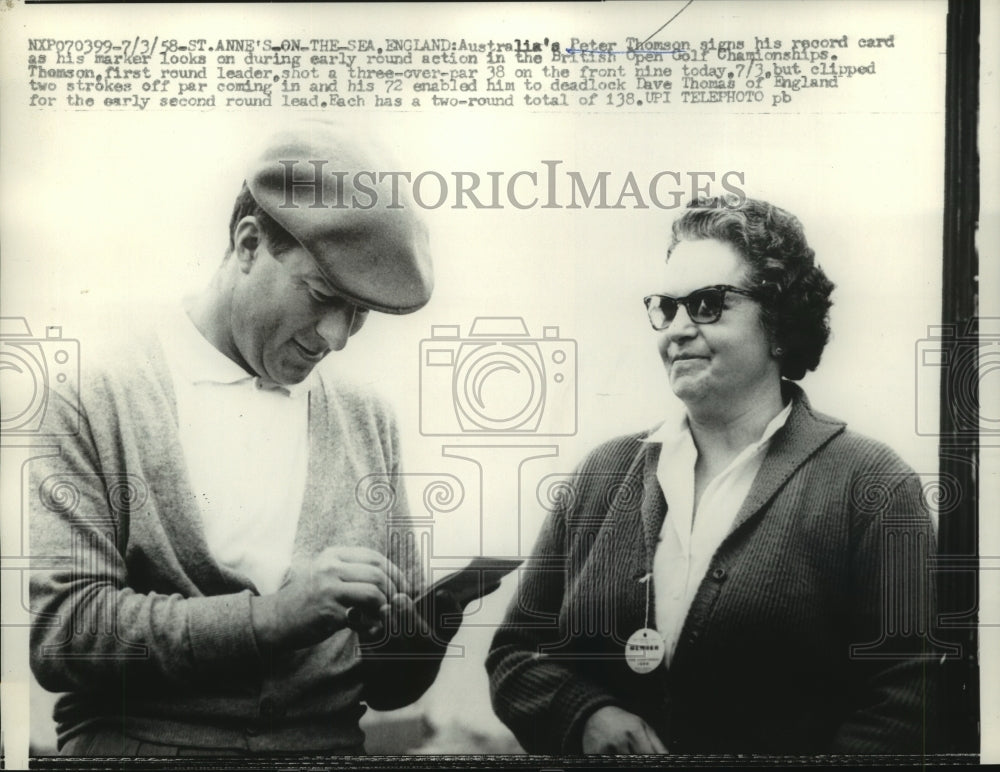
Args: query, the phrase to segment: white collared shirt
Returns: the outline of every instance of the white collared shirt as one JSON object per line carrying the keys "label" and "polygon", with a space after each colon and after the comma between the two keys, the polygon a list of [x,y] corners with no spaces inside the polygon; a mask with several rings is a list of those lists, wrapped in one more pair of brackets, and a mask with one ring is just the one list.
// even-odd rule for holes
{"label": "white collared shirt", "polygon": [[674,652],[688,611],[716,551],[732,528],[736,515],[747,495],[766,454],[771,438],[785,423],[791,411],[790,403],[768,424],[759,440],[743,449],[724,470],[708,483],[694,513],[694,478],[697,453],[686,418],[666,422],[646,440],[662,443],[657,470],[657,477],[668,506],[654,558],[653,575],[655,602],[655,625],[666,645],[665,658],[668,666]]}
{"label": "white collared shirt", "polygon": [[290,564],[303,498],[308,464],[308,393],[312,376],[302,383],[288,388],[251,375],[208,342],[184,311],[166,318],[160,335],[175,390],[179,422],[179,436],[191,486],[200,509],[205,537],[211,554],[221,564],[249,577],[262,595],[277,591]]}

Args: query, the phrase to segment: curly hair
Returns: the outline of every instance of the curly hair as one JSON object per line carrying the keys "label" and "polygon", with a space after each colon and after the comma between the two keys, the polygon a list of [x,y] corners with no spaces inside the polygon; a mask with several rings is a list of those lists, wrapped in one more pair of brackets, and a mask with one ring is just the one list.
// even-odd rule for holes
{"label": "curly hair", "polygon": [[748,280],[761,306],[761,323],[771,341],[783,350],[781,357],[781,377],[798,381],[809,371],[815,370],[830,336],[829,311],[832,304],[830,296],[835,286],[816,263],[814,251],[808,246],[801,223],[795,216],[766,202],[748,198],[737,208],[721,197],[701,197],[690,202],[686,211],[674,223],[666,260],[681,241],[715,239],[730,245],[744,258],[748,271]]}
{"label": "curly hair", "polygon": [[244,182],[241,190],[234,203],[229,225],[229,243],[224,257],[228,258],[235,248],[235,230],[240,221],[247,216],[252,216],[256,218],[267,247],[274,256],[279,256],[300,245],[298,241],[262,209]]}

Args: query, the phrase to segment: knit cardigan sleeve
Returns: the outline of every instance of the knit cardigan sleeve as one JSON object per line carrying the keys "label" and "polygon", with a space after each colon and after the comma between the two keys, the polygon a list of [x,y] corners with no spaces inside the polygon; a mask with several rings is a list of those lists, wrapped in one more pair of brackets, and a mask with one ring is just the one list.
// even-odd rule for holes
{"label": "knit cardigan sleeve", "polygon": [[[558,618],[568,589],[566,585],[569,569],[567,526],[568,511],[564,501],[550,511],[534,547],[529,564],[521,570],[519,589],[495,635],[485,664],[489,674],[492,704],[497,716],[506,724],[529,753],[556,754],[577,754],[581,752],[582,732],[588,718],[601,707],[621,704],[619,700],[580,671],[546,658],[541,647],[558,643],[566,631],[538,621]],[[584,470],[593,468],[597,451],[585,462],[575,476],[573,486],[585,486],[588,477]]]}
{"label": "knit cardigan sleeve", "polygon": [[868,467],[880,470],[863,475],[855,483],[851,498],[854,539],[852,554],[852,645],[847,653],[851,660],[849,691],[850,710],[832,740],[830,752],[847,754],[928,752],[934,749],[936,739],[933,735],[938,691],[940,650],[934,636],[936,607],[934,578],[928,569],[929,558],[936,553],[935,529],[927,513],[919,478],[889,451],[893,464]]}
{"label": "knit cardigan sleeve", "polygon": [[258,665],[260,656],[253,633],[249,591],[205,597],[183,597],[179,594],[139,593],[131,589],[126,559],[130,519],[138,516],[145,497],[151,494],[140,479],[95,441],[94,428],[85,408],[50,393],[44,433],[61,438],[50,454],[30,463],[29,511],[32,555],[38,564],[52,566],[34,571],[29,582],[33,616],[29,662],[40,685],[52,691],[100,690],[121,679],[180,685],[221,681]]}

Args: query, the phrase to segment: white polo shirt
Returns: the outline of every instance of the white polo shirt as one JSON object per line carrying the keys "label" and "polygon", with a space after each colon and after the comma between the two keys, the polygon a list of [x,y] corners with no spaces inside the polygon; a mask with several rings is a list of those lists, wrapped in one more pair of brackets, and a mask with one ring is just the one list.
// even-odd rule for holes
{"label": "white polo shirt", "polygon": [[262,595],[277,591],[289,566],[304,493],[308,462],[308,393],[314,374],[300,384],[288,388],[249,374],[207,341],[184,311],[164,319],[160,335],[175,390],[179,422],[179,435],[190,482],[200,510],[207,545],[218,562],[248,577]]}
{"label": "white polo shirt", "polygon": [[668,506],[654,558],[653,575],[655,602],[655,625],[665,642],[665,661],[669,665],[689,609],[716,551],[726,537],[764,459],[773,434],[784,425],[791,411],[790,403],[768,424],[759,440],[743,449],[724,470],[708,483],[694,512],[694,476],[697,453],[686,417],[666,421],[646,441],[662,443],[657,470],[657,477]]}

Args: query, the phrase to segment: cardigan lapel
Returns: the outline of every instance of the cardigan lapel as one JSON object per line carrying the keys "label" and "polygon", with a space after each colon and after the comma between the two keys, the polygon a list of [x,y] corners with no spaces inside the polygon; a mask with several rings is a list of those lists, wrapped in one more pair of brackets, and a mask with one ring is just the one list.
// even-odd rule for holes
{"label": "cardigan lapel", "polygon": [[660,538],[660,533],[667,510],[667,504],[657,477],[657,469],[662,444],[655,442],[653,443],[643,443],[642,464],[641,470],[634,467],[634,474],[642,474],[642,492],[641,515],[647,559],[645,567],[645,571],[652,571],[653,557]]}
{"label": "cardigan lapel", "polygon": [[319,537],[323,530],[331,527],[330,523],[321,520],[335,516],[323,503],[323,496],[330,486],[324,482],[329,475],[329,462],[325,445],[329,440],[332,430],[326,389],[321,378],[317,378],[315,387],[310,390],[308,397],[308,435],[309,453],[305,490],[294,543],[294,555],[311,555],[324,543]]}
{"label": "cardigan lapel", "polygon": [[218,563],[209,548],[196,498],[190,486],[178,429],[179,419],[176,394],[170,369],[159,333],[150,332],[143,348],[152,375],[144,386],[144,398],[132,402],[132,410],[150,409],[148,419],[139,418],[133,424],[137,426],[156,426],[169,410],[171,430],[157,438],[161,452],[147,461],[143,471],[152,478],[146,481],[155,488],[162,486],[183,504],[168,512],[159,512],[159,519],[169,542],[186,575],[200,594],[209,595],[236,592],[248,588],[257,589],[249,578]]}
{"label": "cardigan lapel", "polygon": [[814,453],[845,428],[845,423],[814,412],[801,388],[786,380],[783,384],[783,392],[795,402],[786,424],[772,438],[769,450],[746,498],[736,516],[730,531],[730,535],[740,528],[745,522],[758,513],[800,466]]}

